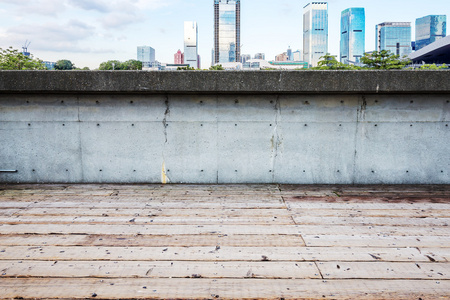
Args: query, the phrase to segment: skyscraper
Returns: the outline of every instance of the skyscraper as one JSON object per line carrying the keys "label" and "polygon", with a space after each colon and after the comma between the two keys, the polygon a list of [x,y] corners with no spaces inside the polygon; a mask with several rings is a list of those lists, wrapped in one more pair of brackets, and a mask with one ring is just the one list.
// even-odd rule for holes
{"label": "skyscraper", "polygon": [[385,22],[380,24],[376,25],[376,51],[387,50],[396,55],[400,55],[401,57],[405,55],[409,55],[412,51],[411,42],[411,22]]}
{"label": "skyscraper", "polygon": [[303,22],[303,53],[304,59],[310,66],[315,67],[322,56],[326,55],[328,51],[328,6],[327,2],[311,2],[304,7]]}
{"label": "skyscraper", "polygon": [[177,53],[174,54],[174,64],[184,64],[184,54],[180,51],[182,50],[178,50]]}
{"label": "skyscraper", "polygon": [[197,22],[185,21],[184,24],[184,62],[191,67],[198,68],[198,31]]}
{"label": "skyscraper", "polygon": [[341,29],[340,52],[340,62],[347,64],[358,64],[365,51],[365,12],[364,8],[351,8],[344,10],[341,14]]}
{"label": "skyscraper", "polygon": [[137,47],[137,60],[142,62],[143,66],[143,68],[149,68],[155,61],[155,49],[151,48],[153,47],[145,46],[141,46]]}
{"label": "skyscraper", "polygon": [[446,36],[446,15],[430,15],[420,18],[416,19],[415,26],[416,33],[415,37],[416,51]]}
{"label": "skyscraper", "polygon": [[240,0],[214,0],[214,55],[214,63],[239,62],[240,60]]}

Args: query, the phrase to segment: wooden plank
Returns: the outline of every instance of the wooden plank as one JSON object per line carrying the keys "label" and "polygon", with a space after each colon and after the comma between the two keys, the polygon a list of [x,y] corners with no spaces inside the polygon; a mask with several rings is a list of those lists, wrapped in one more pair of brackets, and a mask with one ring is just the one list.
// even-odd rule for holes
{"label": "wooden plank", "polygon": [[276,209],[261,209],[257,208],[247,209],[220,209],[220,210],[212,208],[192,209],[187,208],[149,209],[133,209],[123,208],[119,209],[73,208],[56,208],[34,207],[33,208],[13,209],[4,209],[0,210],[0,215],[7,216],[13,215],[28,216],[59,216],[63,215],[76,216],[132,216],[136,217],[143,216],[159,217],[166,216],[176,216],[217,217],[233,217],[231,216],[242,217],[246,216],[255,217],[265,216],[282,217],[291,217],[291,213],[284,208]]}
{"label": "wooden plank", "polygon": [[105,202],[91,200],[93,201],[81,202],[59,201],[61,202],[51,201],[19,202],[15,201],[0,201],[0,208],[24,208],[31,207],[54,208],[84,208],[88,209],[101,208],[115,208],[120,209],[125,208],[146,209],[183,208],[192,208],[227,209],[251,208],[260,209],[278,209],[286,207],[282,201],[270,202],[226,202],[228,201],[218,202],[213,200],[201,202],[187,201],[161,201],[135,202],[131,201],[127,202],[111,201],[103,201]]}
{"label": "wooden plank", "polygon": [[5,278],[0,281],[0,287],[3,299],[21,298],[44,299],[51,298],[82,299],[95,297],[97,299],[238,299],[299,299],[321,299],[325,298],[338,299],[430,299],[447,298],[450,290],[450,281],[422,280],[349,280],[285,279],[180,279],[154,279],[150,281],[144,278],[126,279],[109,279],[31,278]]}
{"label": "wooden plank", "polygon": [[318,201],[312,201],[298,202],[286,201],[287,207],[291,209],[341,209],[345,210],[352,209],[362,210],[375,209],[393,209],[398,210],[403,209],[408,210],[412,209],[427,210],[443,210],[441,209],[450,210],[450,202],[444,203],[378,203],[342,203],[340,202],[330,203]]}
{"label": "wooden plank", "polygon": [[293,218],[296,224],[327,225],[376,225],[380,226],[384,225],[397,226],[450,226],[450,218],[419,218],[397,217],[339,217],[307,216],[295,216]]}
{"label": "wooden plank", "polygon": [[296,208],[289,211],[292,215],[298,217],[302,216],[329,217],[400,217],[419,218],[430,217],[439,218],[441,217],[446,218],[450,218],[450,210],[443,209],[439,210],[431,209],[433,210],[413,209],[366,209],[362,210],[356,209],[310,209],[304,208],[300,209]]}
{"label": "wooden plank", "polygon": [[209,262],[197,261],[193,262],[179,261],[158,261],[154,262],[142,261],[136,261],[132,262],[126,261],[117,262],[87,261],[0,261],[0,271],[2,275],[2,279],[10,277],[48,277],[71,278],[96,277],[105,278],[243,278],[290,279],[288,278],[298,279],[321,278],[320,273],[317,268],[315,263],[301,262]]}
{"label": "wooden plank", "polygon": [[83,202],[102,201],[129,202],[168,201],[174,201],[178,202],[183,201],[192,201],[201,202],[216,201],[239,202],[263,202],[280,201],[283,199],[279,196],[274,194],[239,194],[235,195],[231,194],[215,195],[192,195],[180,194],[144,195],[121,195],[113,191],[109,194],[99,195],[81,195],[76,193],[67,195],[63,194],[47,195],[43,193],[10,196],[6,197],[1,195],[0,200],[12,200],[20,202],[47,201],[55,201],[59,202],[64,201],[74,201]]}
{"label": "wooden plank", "polygon": [[77,261],[97,260],[158,261],[257,261],[403,261],[430,262],[429,258],[421,254],[417,248],[360,248],[338,247],[224,247],[220,246],[198,247],[86,247],[82,246],[76,247],[36,246],[29,247],[20,246],[0,246],[0,260],[40,260],[61,261],[66,260]]}
{"label": "wooden plank", "polygon": [[173,225],[188,224],[205,224],[209,225],[214,224],[231,224],[240,225],[244,224],[261,225],[266,225],[275,224],[279,225],[286,224],[295,224],[291,217],[263,217],[265,216],[253,217],[248,216],[246,217],[203,217],[189,216],[185,216],[164,216],[160,217],[156,216],[146,217],[120,216],[116,217],[112,216],[103,217],[87,216],[24,216],[0,217],[0,223],[5,224],[108,224],[112,225],[117,224],[165,224]]}
{"label": "wooden plank", "polygon": [[92,246],[136,247],[138,246],[149,247],[190,247],[213,246],[217,245],[234,247],[238,246],[243,247],[270,247],[275,245],[278,247],[303,247],[304,243],[300,235],[268,235],[264,234],[252,235],[228,235],[216,234],[194,235],[113,235],[109,234],[95,235],[77,235],[73,234],[65,235],[38,235],[32,234],[30,235],[0,235],[0,245],[5,246]]}
{"label": "wooden plank", "polygon": [[437,261],[441,261],[450,262],[450,245],[446,245],[448,246],[444,248],[433,248],[431,245],[429,246],[419,248],[420,253],[425,256],[432,262]]}
{"label": "wooden plank", "polygon": [[283,234],[324,235],[366,235],[405,236],[409,235],[414,236],[449,236],[449,227],[425,227],[377,226],[370,226],[320,225],[244,225],[237,226],[233,225],[143,225],[131,223],[127,225],[79,224],[20,224],[14,225],[4,224],[0,224],[0,234],[102,234],[106,233],[119,235],[126,234],[164,235],[201,234]]}
{"label": "wooden plank", "polygon": [[361,247],[433,247],[437,248],[441,247],[448,248],[450,247],[450,236],[394,236],[350,235],[302,235],[302,237],[308,247],[319,247],[323,246],[334,247],[338,246]]}
{"label": "wooden plank", "polygon": [[321,272],[322,276],[326,279],[410,279],[433,280],[446,280],[450,279],[450,263],[403,263],[395,262],[318,262],[317,265]]}

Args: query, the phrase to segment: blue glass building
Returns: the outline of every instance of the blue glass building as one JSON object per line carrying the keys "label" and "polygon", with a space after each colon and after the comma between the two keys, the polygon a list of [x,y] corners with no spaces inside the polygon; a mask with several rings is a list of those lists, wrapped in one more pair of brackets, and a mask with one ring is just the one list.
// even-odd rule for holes
{"label": "blue glass building", "polygon": [[416,19],[415,26],[416,33],[415,37],[416,41],[415,45],[415,50],[419,50],[424,47],[446,36],[446,15],[431,15]]}
{"label": "blue glass building", "polygon": [[402,57],[408,55],[412,52],[411,39],[411,22],[385,22],[380,24],[376,25],[376,51],[387,50],[396,55],[400,55]]}
{"label": "blue glass building", "polygon": [[214,22],[214,63],[240,62],[240,0],[214,0],[214,11],[215,15]]}
{"label": "blue glass building", "polygon": [[322,56],[326,55],[328,52],[328,6],[327,2],[311,2],[304,7],[303,22],[303,60],[307,62],[310,66],[315,67]]}
{"label": "blue glass building", "polygon": [[345,10],[341,14],[341,29],[340,52],[340,62],[347,64],[359,64],[361,58],[365,52],[365,12],[364,8],[350,8]]}
{"label": "blue glass building", "polygon": [[152,66],[152,62],[153,64],[156,60],[155,59],[155,49],[151,47],[147,46],[138,46],[137,49],[137,60],[142,62],[143,64],[143,68],[148,68]]}

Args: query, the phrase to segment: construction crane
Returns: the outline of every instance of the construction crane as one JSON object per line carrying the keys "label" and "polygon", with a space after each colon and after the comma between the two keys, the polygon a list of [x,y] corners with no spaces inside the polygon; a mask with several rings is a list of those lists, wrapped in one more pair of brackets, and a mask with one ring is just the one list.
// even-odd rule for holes
{"label": "construction crane", "polygon": [[24,45],[22,46],[22,50],[23,50],[22,54],[26,56],[30,56],[30,52],[28,52],[28,48],[31,43],[31,41],[26,40]]}

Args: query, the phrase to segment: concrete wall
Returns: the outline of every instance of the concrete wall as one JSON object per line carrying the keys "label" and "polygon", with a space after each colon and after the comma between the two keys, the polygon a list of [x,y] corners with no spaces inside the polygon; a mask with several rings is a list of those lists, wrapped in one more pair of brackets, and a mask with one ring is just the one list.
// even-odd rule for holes
{"label": "concrete wall", "polygon": [[0,170],[18,170],[14,173],[0,172],[0,182],[119,183],[265,183],[336,184],[450,184],[450,72],[370,72],[162,72],[23,72],[0,72]]}

